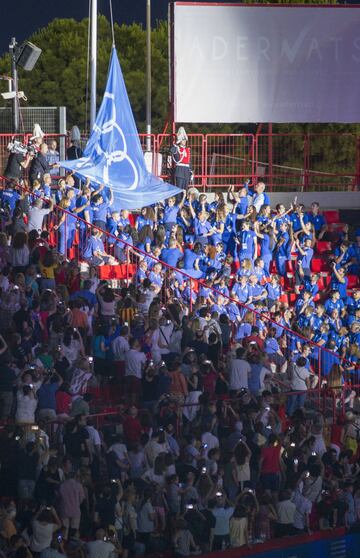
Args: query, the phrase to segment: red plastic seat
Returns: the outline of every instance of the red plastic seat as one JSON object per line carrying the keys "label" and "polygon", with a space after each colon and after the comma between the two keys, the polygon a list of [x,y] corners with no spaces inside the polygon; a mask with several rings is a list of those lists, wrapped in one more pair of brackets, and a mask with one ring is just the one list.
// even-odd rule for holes
{"label": "red plastic seat", "polygon": [[328,211],[323,211],[323,215],[325,219],[327,224],[340,223],[339,211],[337,210],[326,210]]}
{"label": "red plastic seat", "polygon": [[325,259],[319,258],[313,258],[311,264],[311,271],[316,273],[325,272],[329,271],[329,267],[328,263]]}
{"label": "red plastic seat", "polygon": [[332,248],[331,243],[332,242],[324,241],[317,241],[316,246],[316,250],[317,254],[323,254],[331,251]]}
{"label": "red plastic seat", "polygon": [[360,286],[360,281],[358,276],[354,275],[348,275],[348,283],[347,288],[351,289],[356,288]]}

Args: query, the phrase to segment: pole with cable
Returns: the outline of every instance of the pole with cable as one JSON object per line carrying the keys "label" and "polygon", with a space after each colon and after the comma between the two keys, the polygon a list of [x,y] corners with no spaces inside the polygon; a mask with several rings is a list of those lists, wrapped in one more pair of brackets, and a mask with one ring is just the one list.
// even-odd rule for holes
{"label": "pole with cable", "polygon": [[146,0],[146,51],[147,55],[146,62],[146,84],[147,82],[146,91],[146,151],[151,152],[151,85],[151,0]]}
{"label": "pole with cable", "polygon": [[15,134],[19,134],[19,101],[17,92],[18,90],[18,77],[16,61],[16,51],[17,43],[15,37],[13,37],[9,45],[9,49],[11,60],[12,85],[12,90],[15,94],[13,100],[13,130]]}
{"label": "pole with cable", "polygon": [[97,60],[97,0],[89,0],[91,3],[91,34],[90,57],[90,67],[91,71],[90,80],[90,131],[91,131],[95,122],[96,116],[96,94]]}

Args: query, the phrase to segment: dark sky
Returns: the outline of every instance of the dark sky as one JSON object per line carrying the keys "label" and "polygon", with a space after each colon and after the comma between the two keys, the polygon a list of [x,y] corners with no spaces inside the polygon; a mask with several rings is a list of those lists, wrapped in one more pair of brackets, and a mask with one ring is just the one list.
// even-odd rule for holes
{"label": "dark sky", "polygon": [[[0,0],[1,15],[0,28],[0,55],[7,51],[10,38],[14,35],[20,43],[27,38],[34,32],[48,23],[55,18],[74,18],[80,20],[88,16],[89,0]],[[112,0],[115,22],[129,24],[133,22],[145,23],[145,14],[146,0]],[[152,9],[153,23],[158,19],[167,19],[167,7],[170,0],[152,0]],[[98,0],[99,12],[109,17],[109,0]],[[360,0],[348,0],[348,3],[359,3]],[[197,0],[212,2],[217,0]],[[231,3],[237,0],[226,0]]]}
{"label": "dark sky", "polygon": [[[7,51],[10,38],[14,35],[20,43],[40,28],[45,26],[55,18],[74,18],[80,20],[88,16],[89,0],[0,0],[1,15],[0,26],[0,55]],[[114,20],[120,24],[124,23],[128,24],[134,22],[145,23],[146,0],[112,0]],[[166,19],[169,0],[152,0],[152,17],[154,24],[157,19]],[[109,0],[98,0],[98,11],[109,18]],[[227,0],[233,3],[237,0]]]}

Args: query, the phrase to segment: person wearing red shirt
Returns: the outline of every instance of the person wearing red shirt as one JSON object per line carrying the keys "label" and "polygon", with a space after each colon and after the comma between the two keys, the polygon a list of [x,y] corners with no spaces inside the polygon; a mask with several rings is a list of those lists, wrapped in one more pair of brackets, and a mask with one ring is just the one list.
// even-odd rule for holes
{"label": "person wearing red shirt", "polygon": [[257,326],[253,326],[251,331],[251,335],[244,338],[243,341],[243,345],[246,349],[247,348],[252,344],[256,344],[259,350],[263,351],[264,349],[264,340],[260,337],[259,333],[259,329]]}
{"label": "person wearing red shirt", "polygon": [[127,444],[135,444],[139,443],[140,439],[143,429],[141,424],[138,418],[138,409],[134,406],[130,406],[128,413],[130,413],[124,417],[123,424],[123,433]]}
{"label": "person wearing red shirt", "polygon": [[55,395],[56,403],[56,412],[57,416],[69,416],[72,401],[72,397],[70,393],[70,385],[64,381],[61,385]]}
{"label": "person wearing red shirt", "polygon": [[265,492],[277,498],[280,484],[280,462],[281,446],[277,438],[273,433],[269,437],[267,446],[262,448],[261,452],[259,468],[260,468],[261,481]]}

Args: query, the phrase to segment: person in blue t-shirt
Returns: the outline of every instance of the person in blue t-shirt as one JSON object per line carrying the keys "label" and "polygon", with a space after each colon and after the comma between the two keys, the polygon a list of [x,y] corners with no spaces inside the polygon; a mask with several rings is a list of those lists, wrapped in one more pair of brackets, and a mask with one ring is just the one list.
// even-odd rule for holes
{"label": "person in blue t-shirt", "polygon": [[276,242],[275,230],[274,229],[275,225],[273,224],[259,226],[255,221],[254,230],[258,239],[260,239],[260,256],[264,263],[264,268],[268,275],[270,270],[270,264],[273,257],[273,253]]}
{"label": "person in blue t-shirt", "polygon": [[70,200],[67,198],[63,198],[59,204],[61,208],[65,210],[62,214],[59,221],[57,225],[54,226],[54,230],[58,230],[58,252],[62,255],[66,255],[68,250],[72,248],[73,242],[75,237],[76,225],[77,221],[76,217],[72,212],[70,208]]}
{"label": "person in blue t-shirt", "polygon": [[291,246],[292,244],[288,230],[288,226],[284,221],[279,228],[279,234],[276,245],[274,249],[275,258],[277,270],[279,275],[285,276],[286,272],[286,261],[290,260],[291,252]]}
{"label": "person in blue t-shirt", "polygon": [[112,203],[112,197],[110,200],[104,199],[102,194],[98,193],[91,197],[91,206],[93,214],[93,224],[103,230],[107,229],[106,228],[106,221],[109,207]]}
{"label": "person in blue t-shirt", "polygon": [[300,293],[300,285],[302,285],[305,279],[311,277],[311,263],[313,256],[314,251],[311,247],[312,243],[311,239],[307,238],[302,246],[299,241],[295,239],[295,245],[297,249],[298,255],[297,265],[295,277],[295,293],[298,294]]}
{"label": "person in blue t-shirt", "polygon": [[319,291],[318,283],[319,277],[317,274],[313,273],[308,277],[305,276],[303,281],[304,289],[311,293],[313,298],[314,299],[317,295]]}
{"label": "person in blue t-shirt", "polygon": [[137,216],[135,223],[135,228],[139,233],[143,226],[148,225],[152,227],[154,226],[155,218],[155,214],[153,208],[149,206],[150,207],[143,207],[141,210],[140,215]]}
{"label": "person in blue t-shirt", "polygon": [[170,197],[167,202],[164,208],[163,223],[167,231],[171,232],[171,231],[176,224],[178,215],[181,208],[183,207],[186,195],[186,191],[184,190],[182,199],[180,203],[176,204],[176,197]]}
{"label": "person in blue t-shirt", "polygon": [[270,312],[274,311],[277,304],[280,298],[281,294],[281,287],[279,283],[279,279],[277,275],[271,275],[271,281],[265,285],[265,287],[267,294],[267,305]]}
{"label": "person in blue t-shirt", "polygon": [[210,242],[210,238],[215,232],[211,224],[208,220],[209,214],[203,211],[197,216],[192,213],[194,218],[194,226],[195,242],[199,242],[203,247]]}
{"label": "person in blue t-shirt", "polygon": [[311,212],[307,212],[307,217],[309,221],[313,226],[317,240],[321,240],[327,229],[326,218],[321,214],[319,210],[320,206],[318,202],[313,202],[311,205]]}
{"label": "person in blue t-shirt", "polygon": [[21,197],[19,193],[15,190],[13,188],[7,187],[7,188],[1,191],[0,194],[0,199],[2,208],[6,210],[7,207],[9,210],[10,217],[12,217],[14,212],[15,207],[17,202]]}
{"label": "person in blue t-shirt", "polygon": [[182,253],[177,246],[177,242],[174,238],[170,238],[169,243],[169,248],[163,248],[160,255],[160,259],[165,263],[173,267],[177,267],[178,261],[182,258],[183,254]]}
{"label": "person in blue t-shirt", "polygon": [[93,265],[114,264],[115,262],[114,258],[105,252],[104,244],[101,238],[102,233],[95,228],[92,229],[90,237],[87,240],[83,256],[88,261]]}
{"label": "person in blue t-shirt", "polygon": [[183,271],[188,275],[194,278],[199,278],[203,277],[203,274],[199,267],[199,263],[202,257],[202,248],[200,243],[196,243],[193,249],[185,248],[184,252],[183,263]]}
{"label": "person in blue t-shirt", "polygon": [[332,266],[333,272],[331,277],[330,289],[338,291],[342,300],[347,300],[347,292],[348,278],[346,277],[346,273],[345,268],[341,267],[337,268],[336,264],[334,261]]}
{"label": "person in blue t-shirt", "polygon": [[359,275],[360,273],[360,236],[356,236],[356,242],[355,242],[350,245],[348,253],[349,257],[348,273],[354,274],[355,275]]}
{"label": "person in blue t-shirt", "polygon": [[250,222],[246,220],[242,224],[242,228],[241,232],[236,235],[235,241],[238,247],[238,255],[239,261],[246,259],[255,260],[257,255],[257,240],[256,233],[250,229]]}
{"label": "person in blue t-shirt", "polygon": [[327,299],[324,304],[324,307],[327,315],[330,316],[332,311],[336,308],[342,315],[344,308],[344,304],[340,297],[340,293],[339,292],[334,290],[330,294],[330,298]]}

